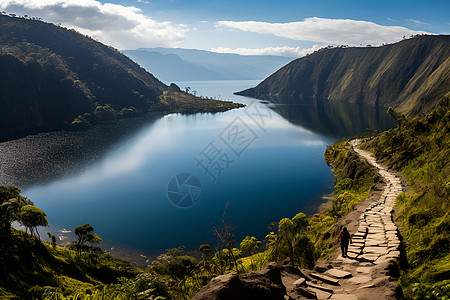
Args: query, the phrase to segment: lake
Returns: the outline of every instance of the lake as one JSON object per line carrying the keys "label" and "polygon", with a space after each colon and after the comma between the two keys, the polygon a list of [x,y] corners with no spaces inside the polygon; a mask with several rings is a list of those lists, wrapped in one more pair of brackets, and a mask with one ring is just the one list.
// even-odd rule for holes
{"label": "lake", "polygon": [[215,244],[211,223],[219,227],[226,206],[225,218],[234,224],[237,244],[247,235],[253,235],[262,240],[268,232],[267,225],[284,217],[291,217],[301,211],[312,214],[323,201],[321,196],[332,192],[333,180],[331,169],[324,163],[323,154],[326,147],[342,137],[365,133],[367,128],[381,130],[391,128],[394,124],[382,109],[353,105],[326,104],[294,105],[289,102],[274,105],[232,94],[237,91],[256,85],[256,81],[213,81],[209,82],[177,82],[182,89],[188,85],[200,95],[244,103],[247,107],[223,113],[186,115],[174,114],[159,117],[122,120],[80,132],[61,132],[40,134],[0,144],[0,183],[13,183],[22,187],[24,195],[45,211],[54,232],[64,229],[68,231],[84,223],[90,223],[105,242],[104,246],[109,250],[111,246],[135,249],[142,253],[151,255],[165,249],[183,245],[188,249],[194,249],[204,242]]}

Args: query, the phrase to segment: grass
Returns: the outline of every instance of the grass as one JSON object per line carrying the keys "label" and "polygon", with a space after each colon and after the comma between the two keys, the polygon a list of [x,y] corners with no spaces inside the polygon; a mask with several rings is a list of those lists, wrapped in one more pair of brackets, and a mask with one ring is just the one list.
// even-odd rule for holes
{"label": "grass", "polygon": [[39,299],[46,294],[50,295],[57,292],[64,296],[82,292],[101,290],[121,277],[132,278],[142,271],[121,260],[115,259],[108,254],[83,254],[80,259],[74,251],[59,247],[54,248],[48,243],[40,241],[21,231],[12,230],[12,234],[7,243],[8,247],[3,249],[1,256],[2,266],[7,272],[0,273],[0,293],[1,299]]}

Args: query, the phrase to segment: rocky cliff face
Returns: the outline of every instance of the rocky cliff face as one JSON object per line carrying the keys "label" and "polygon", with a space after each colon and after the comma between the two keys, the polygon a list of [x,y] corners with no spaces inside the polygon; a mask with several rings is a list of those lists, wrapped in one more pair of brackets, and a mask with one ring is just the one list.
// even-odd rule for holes
{"label": "rocky cliff face", "polygon": [[294,97],[298,103],[319,99],[395,107],[401,112],[412,114],[429,110],[444,96],[450,97],[450,36],[437,35],[439,36],[420,36],[389,45],[378,47],[352,48],[340,48],[324,49],[290,63],[273,74],[257,86],[237,93],[241,95],[270,100],[280,103],[284,97]]}

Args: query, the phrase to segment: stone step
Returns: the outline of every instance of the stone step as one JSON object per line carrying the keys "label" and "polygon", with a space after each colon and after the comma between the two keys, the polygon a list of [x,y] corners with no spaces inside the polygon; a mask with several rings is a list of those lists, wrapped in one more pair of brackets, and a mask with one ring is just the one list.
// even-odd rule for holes
{"label": "stone step", "polygon": [[386,247],[389,245],[383,240],[368,240],[367,242],[366,240],[365,247]]}
{"label": "stone step", "polygon": [[356,268],[355,272],[356,271],[358,273],[369,274],[371,272],[372,268],[373,267],[364,266],[363,266]]}
{"label": "stone step", "polygon": [[308,281],[306,281],[306,285],[309,287],[315,288],[329,293],[332,294],[334,293],[333,289],[322,286]]}
{"label": "stone step", "polygon": [[325,300],[330,298],[331,295],[332,297],[332,293],[327,292],[316,288],[310,287],[307,288],[307,289],[315,293],[318,300]]}
{"label": "stone step", "polygon": [[400,251],[396,250],[390,250],[388,254],[393,256],[396,257],[400,257]]}
{"label": "stone step", "polygon": [[293,283],[294,288],[298,287],[304,284],[306,280],[305,278],[301,278],[297,280]]}
{"label": "stone step", "polygon": [[329,269],[324,273],[335,278],[339,279],[343,279],[352,277],[352,274],[349,272],[341,270],[335,269]]}
{"label": "stone step", "polygon": [[313,279],[310,275],[310,273],[311,271],[307,269],[301,269],[300,271],[300,275],[304,278],[309,281],[313,281]]}
{"label": "stone step", "polygon": [[388,254],[388,248],[386,247],[366,247],[363,249],[363,253],[374,254],[383,255]]}
{"label": "stone step", "polygon": [[352,238],[363,238],[367,235],[365,233],[361,233],[357,232],[358,233],[353,234]]}
{"label": "stone step", "polygon": [[349,282],[355,284],[361,284],[370,282],[372,280],[371,276],[365,275],[359,275],[361,276],[356,276],[352,278],[349,279]]}
{"label": "stone step", "polygon": [[328,276],[315,273],[310,273],[310,276],[314,278],[329,284],[334,285],[339,285],[339,280],[332,278]]}
{"label": "stone step", "polygon": [[361,254],[363,249],[365,248],[356,248],[354,247],[350,248],[350,246],[347,250],[347,253]]}
{"label": "stone step", "polygon": [[371,254],[367,253],[363,253],[365,254],[359,255],[359,258],[366,259],[364,260],[372,261],[372,262],[376,260],[381,256],[379,255],[378,255],[370,253]]}
{"label": "stone step", "polygon": [[316,293],[306,288],[302,287],[297,287],[295,290],[297,293],[304,297],[308,299],[317,299]]}
{"label": "stone step", "polygon": [[357,254],[352,252],[348,252],[347,255],[348,258],[353,259],[357,258],[360,254]]}

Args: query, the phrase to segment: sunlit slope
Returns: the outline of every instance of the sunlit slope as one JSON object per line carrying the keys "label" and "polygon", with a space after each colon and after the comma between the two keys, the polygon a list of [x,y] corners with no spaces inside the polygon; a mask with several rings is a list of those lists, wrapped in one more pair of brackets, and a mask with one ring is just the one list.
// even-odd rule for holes
{"label": "sunlit slope", "polygon": [[450,36],[436,35],[434,36],[419,36],[393,44],[380,47],[358,47],[348,48],[344,47],[324,49],[294,61],[282,68],[266,79],[256,87],[237,93],[243,95],[264,99],[277,98],[279,102],[286,96],[295,97],[300,104],[303,100],[316,99],[325,99],[355,103],[358,102],[373,105],[392,106],[402,113],[412,114],[428,111],[444,96],[450,92]]}

